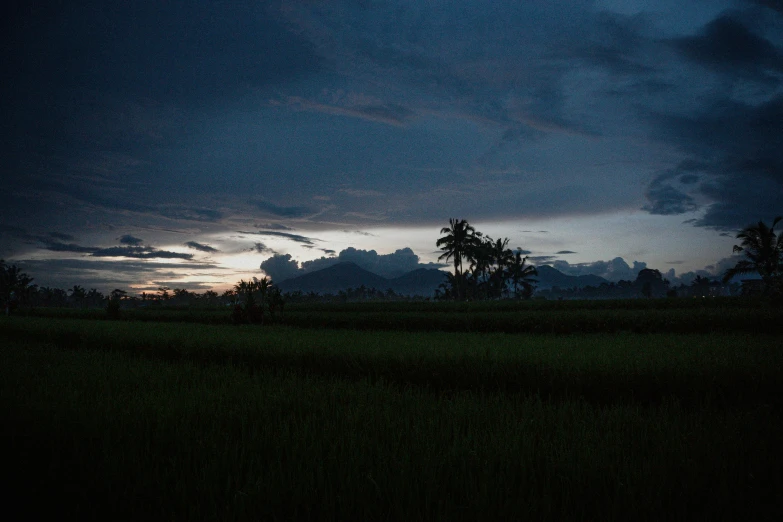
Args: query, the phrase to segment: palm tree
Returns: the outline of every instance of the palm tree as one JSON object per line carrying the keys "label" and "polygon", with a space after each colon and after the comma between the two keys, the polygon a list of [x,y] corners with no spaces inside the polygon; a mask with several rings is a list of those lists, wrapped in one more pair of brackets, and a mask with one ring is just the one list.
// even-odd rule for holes
{"label": "palm tree", "polygon": [[723,278],[723,283],[727,282],[735,276],[740,274],[757,273],[761,276],[766,293],[772,291],[778,286],[783,286],[783,234],[777,235],[773,229],[783,218],[779,216],[774,219],[770,227],[760,220],[757,225],[748,226],[735,236],[741,240],[741,244],[733,247],[733,253],[743,253],[747,259],[740,260],[734,267],[727,270]]}
{"label": "palm tree", "polygon": [[491,243],[490,257],[491,263],[494,267],[489,276],[491,284],[490,286],[492,294],[496,297],[501,297],[507,281],[507,268],[511,265],[514,255],[511,250],[507,248],[509,241],[508,237],[503,239],[498,239]]}
{"label": "palm tree", "polygon": [[474,244],[475,230],[466,220],[459,220],[452,218],[449,221],[449,227],[442,228],[440,232],[446,235],[438,239],[436,245],[444,252],[437,260],[453,260],[456,280],[458,285],[456,296],[458,298],[462,297],[463,293],[459,287],[462,277],[462,263],[469,251],[470,247]]}
{"label": "palm tree", "polygon": [[465,257],[470,263],[469,271],[471,277],[466,273],[464,274],[465,284],[470,283],[471,296],[475,298],[483,298],[490,294],[487,288],[493,256],[493,241],[491,237],[485,236],[480,232],[476,231],[465,253]]}
{"label": "palm tree", "polygon": [[[513,285],[515,297],[519,298],[523,296],[528,297],[533,293],[536,280],[532,278],[538,275],[537,270],[534,266],[530,265],[526,266],[527,256],[522,257],[521,249],[517,249],[510,263],[509,268],[510,277]],[[522,290],[520,293],[520,286]]]}

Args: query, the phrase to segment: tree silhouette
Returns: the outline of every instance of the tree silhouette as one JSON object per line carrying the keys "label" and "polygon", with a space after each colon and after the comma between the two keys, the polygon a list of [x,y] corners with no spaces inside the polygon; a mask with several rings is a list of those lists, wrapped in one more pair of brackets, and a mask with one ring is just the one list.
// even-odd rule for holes
{"label": "tree silhouette", "polygon": [[87,294],[85,289],[79,285],[74,285],[70,292],[71,293],[70,297],[73,302],[76,306],[81,306],[86,307],[87,303],[86,298]]}
{"label": "tree silhouette", "polygon": [[650,298],[657,296],[665,296],[668,290],[669,284],[670,284],[668,280],[664,279],[660,271],[656,269],[646,269],[640,270],[634,283],[637,287],[641,286],[641,292],[645,297]]}
{"label": "tree silhouette", "polygon": [[514,254],[507,246],[509,242],[509,238],[503,238],[490,243],[490,270],[488,284],[489,282],[489,292],[492,297],[501,297],[506,287],[509,273],[508,269],[514,258]]}
{"label": "tree silhouette", "polygon": [[449,221],[449,227],[442,228],[440,232],[445,235],[437,240],[436,244],[444,253],[438,257],[439,260],[453,260],[455,273],[455,281],[457,285],[456,289],[457,291],[455,296],[457,299],[464,298],[464,284],[462,276],[463,272],[463,258],[465,258],[474,244],[475,246],[475,229],[465,220],[459,220],[452,218]]}
{"label": "tree silhouette", "polygon": [[777,235],[774,228],[783,218],[779,216],[775,218],[769,227],[761,220],[756,225],[748,226],[737,234],[736,238],[741,240],[741,244],[733,247],[733,253],[742,253],[747,258],[737,262],[735,266],[727,270],[723,278],[724,283],[741,274],[758,273],[762,279],[765,293],[780,293],[783,289],[783,234]]}
{"label": "tree silhouette", "polygon": [[[518,298],[533,295],[536,269],[526,263],[527,258],[522,258],[521,249],[515,254],[508,246],[510,239],[504,238],[495,240],[477,231],[464,220],[449,219],[449,226],[440,230],[445,236],[437,240],[436,244],[444,252],[438,259],[454,260],[454,274],[448,274],[448,282],[440,285],[436,293],[436,299],[474,299],[501,298],[509,294],[509,283],[513,283],[514,296]],[[463,268],[463,261],[469,262],[468,270]]]}
{"label": "tree silhouette", "polygon": [[5,306],[5,311],[6,315],[10,314],[20,300],[26,300],[30,292],[35,287],[32,284],[33,279],[21,271],[17,265],[7,265],[4,260],[0,259],[0,298]]}
{"label": "tree silhouette", "polygon": [[534,283],[537,281],[533,278],[538,275],[537,269],[531,265],[526,265],[527,257],[522,257],[521,249],[517,249],[513,256],[513,258],[509,267],[510,278],[513,286],[515,298],[529,298],[532,294],[534,290]]}

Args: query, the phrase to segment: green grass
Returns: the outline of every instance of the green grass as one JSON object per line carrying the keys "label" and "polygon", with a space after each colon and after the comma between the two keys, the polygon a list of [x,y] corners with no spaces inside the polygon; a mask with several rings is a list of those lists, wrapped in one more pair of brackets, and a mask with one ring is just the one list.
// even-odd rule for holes
{"label": "green grass", "polygon": [[477,390],[535,392],[546,398],[577,396],[595,402],[631,401],[656,404],[672,393],[686,403],[777,401],[783,356],[778,336],[737,334],[685,335],[663,334],[638,335],[633,333],[559,336],[428,332],[365,331],[296,329],[287,327],[226,326],[59,320],[17,318],[0,324],[0,334],[10,338],[38,340],[73,349],[113,350],[170,361],[188,361],[204,364],[232,364],[252,371],[264,368],[343,376],[351,379],[367,378],[423,387],[430,390]]}
{"label": "green grass", "polygon": [[0,432],[4,472],[13,485],[8,498],[31,516],[51,505],[60,516],[108,520],[347,520],[776,520],[783,515],[783,479],[780,444],[783,433],[783,408],[778,391],[783,355],[778,337],[761,335],[534,335],[380,332],[11,318],[0,322],[0,400],[5,418]]}
{"label": "green grass", "polygon": [[[623,332],[646,333],[729,333],[733,332],[783,334],[783,308],[766,307],[762,301],[737,298],[711,298],[707,299],[643,299],[592,301],[555,301],[425,302],[398,303],[392,302],[340,303],[295,303],[286,307],[285,313],[272,319],[267,313],[267,322],[301,328],[404,331],[492,332],[548,334],[614,333]],[[230,324],[232,310],[224,309],[183,308],[179,309],[154,307],[120,311],[123,320],[159,322],[182,322],[208,324]],[[21,315],[57,318],[108,319],[105,309],[61,309],[39,308],[20,311]]]}

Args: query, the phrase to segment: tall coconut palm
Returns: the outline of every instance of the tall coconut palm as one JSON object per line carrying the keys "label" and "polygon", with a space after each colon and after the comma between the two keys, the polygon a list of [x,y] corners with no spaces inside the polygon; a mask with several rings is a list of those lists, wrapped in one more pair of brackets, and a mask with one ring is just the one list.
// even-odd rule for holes
{"label": "tall coconut palm", "polygon": [[535,281],[534,277],[538,275],[537,270],[533,265],[526,265],[527,257],[523,257],[521,249],[517,249],[510,263],[509,268],[510,277],[513,285],[515,297],[519,298],[523,296],[528,297],[533,294]]}
{"label": "tall coconut palm", "polygon": [[760,220],[757,225],[748,226],[737,234],[736,238],[741,240],[741,244],[733,247],[734,253],[741,253],[745,255],[746,259],[741,260],[733,267],[727,270],[723,278],[724,284],[737,275],[752,273],[757,273],[761,276],[766,292],[773,289],[783,281],[783,233],[777,235],[773,229],[783,218],[779,216],[774,219],[770,227]]}
{"label": "tall coconut palm", "polygon": [[490,286],[491,294],[495,297],[501,297],[506,284],[508,272],[507,270],[512,263],[513,257],[513,252],[507,246],[509,242],[508,238],[498,239],[491,243],[490,257],[493,268],[490,274]]}
{"label": "tall coconut palm", "polygon": [[452,218],[449,221],[449,227],[442,228],[440,232],[446,235],[438,239],[436,244],[444,253],[438,257],[439,260],[453,260],[456,280],[458,285],[456,295],[457,298],[461,298],[464,294],[461,288],[463,258],[467,256],[469,250],[474,243],[475,233],[475,229],[465,220],[459,220]]}

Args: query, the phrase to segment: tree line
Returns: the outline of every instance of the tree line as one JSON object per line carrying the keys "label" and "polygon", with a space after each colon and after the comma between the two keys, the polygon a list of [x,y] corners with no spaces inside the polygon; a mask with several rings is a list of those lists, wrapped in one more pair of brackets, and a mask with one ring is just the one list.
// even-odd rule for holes
{"label": "tree line", "polygon": [[[443,236],[436,241],[436,245],[443,252],[438,259],[453,262],[454,272],[436,293],[436,298],[455,300],[495,299],[506,297],[522,299],[530,298],[535,290],[537,270],[523,257],[521,248],[512,251],[508,248],[509,238],[494,239],[479,232],[465,220],[451,218],[448,226],[441,229]],[[747,274],[759,274],[760,280],[743,281],[743,294],[759,294],[777,300],[783,299],[783,233],[775,233],[775,227],[783,217],[775,217],[770,227],[762,221],[744,228],[735,236],[742,241],[733,247],[733,252],[744,257],[722,275],[722,284],[726,285],[737,276]],[[574,289],[570,292],[575,297],[589,298],[591,294],[628,297],[638,289],[646,297],[703,297],[720,294],[726,291],[716,282],[699,275],[690,286],[671,287],[658,270],[646,269],[640,272],[635,282],[622,281],[586,291]],[[734,295],[738,292],[735,284],[728,292]],[[562,297],[563,292],[542,292]]]}

